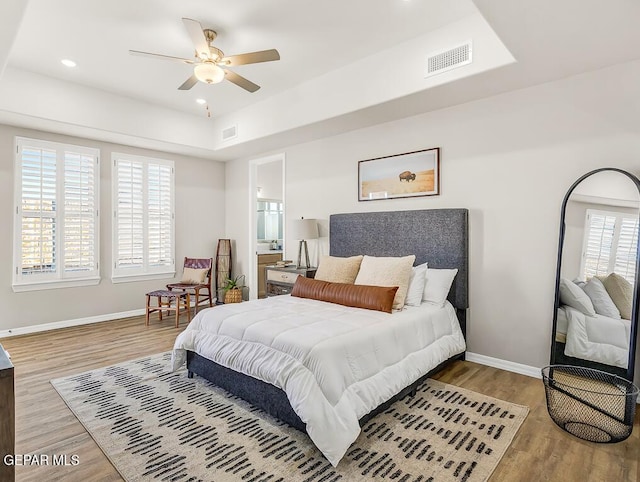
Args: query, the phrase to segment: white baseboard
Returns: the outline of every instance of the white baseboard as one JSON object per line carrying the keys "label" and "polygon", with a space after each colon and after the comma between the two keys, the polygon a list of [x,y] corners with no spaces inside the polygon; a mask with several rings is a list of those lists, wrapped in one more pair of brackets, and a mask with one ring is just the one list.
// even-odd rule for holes
{"label": "white baseboard", "polygon": [[40,332],[56,329],[76,326],[95,323],[136,316],[145,315],[145,308],[122,312],[105,314],[88,317],[34,325],[23,327],[0,330],[0,338],[3,338]]}
{"label": "white baseboard", "polygon": [[488,366],[536,378],[542,378],[541,373],[541,369],[531,366],[487,356],[475,353],[467,352],[465,358],[466,360]]}
{"label": "white baseboard", "polygon": [[[492,367],[540,379],[542,378],[541,369],[535,367],[504,360],[470,352],[466,352],[465,360]],[[636,399],[636,404],[640,407],[640,397]]]}

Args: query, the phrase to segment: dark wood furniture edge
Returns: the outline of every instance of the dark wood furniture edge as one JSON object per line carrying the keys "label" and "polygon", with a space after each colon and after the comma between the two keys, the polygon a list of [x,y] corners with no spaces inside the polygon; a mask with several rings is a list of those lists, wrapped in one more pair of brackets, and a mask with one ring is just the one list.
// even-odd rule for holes
{"label": "dark wood furniture edge", "polygon": [[0,344],[0,419],[3,423],[0,423],[0,481],[15,481],[15,466],[12,464],[4,464],[6,454],[12,456],[15,454],[15,399],[14,376],[14,368],[7,354]]}

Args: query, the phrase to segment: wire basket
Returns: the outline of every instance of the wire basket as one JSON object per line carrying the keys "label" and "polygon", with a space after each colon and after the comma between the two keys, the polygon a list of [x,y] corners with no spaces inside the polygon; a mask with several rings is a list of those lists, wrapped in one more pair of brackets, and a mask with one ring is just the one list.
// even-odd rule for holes
{"label": "wire basket", "polygon": [[639,389],[631,382],[618,376],[594,369],[564,365],[551,365],[542,369],[542,373],[549,415],[558,426],[575,436],[588,441],[602,443],[614,443],[627,439],[632,432],[636,405]]}

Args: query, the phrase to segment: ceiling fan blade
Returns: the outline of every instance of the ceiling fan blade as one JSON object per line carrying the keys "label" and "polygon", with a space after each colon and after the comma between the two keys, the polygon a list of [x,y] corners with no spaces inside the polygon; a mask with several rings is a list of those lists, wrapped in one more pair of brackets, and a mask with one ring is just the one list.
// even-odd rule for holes
{"label": "ceiling fan blade", "polygon": [[181,63],[192,64],[195,62],[191,59],[187,59],[171,56],[146,52],[134,50],[129,50],[129,53],[133,55],[140,56],[155,58],[160,59],[176,61]]}
{"label": "ceiling fan blade", "polygon": [[195,75],[193,75],[187,79],[182,85],[178,87],[178,90],[190,90],[198,81],[198,80]]}
{"label": "ceiling fan blade", "polygon": [[252,93],[260,89],[260,86],[237,74],[229,70],[223,69],[225,73],[225,78],[231,82],[248,91]]}
{"label": "ceiling fan blade", "polygon": [[280,55],[276,49],[267,50],[254,52],[229,56],[223,58],[220,63],[226,66],[234,66],[257,63],[280,60]]}
{"label": "ceiling fan blade", "polygon": [[198,56],[202,59],[206,59],[210,57],[210,51],[209,46],[201,25],[198,21],[188,18],[182,18],[184,24],[193,43]]}

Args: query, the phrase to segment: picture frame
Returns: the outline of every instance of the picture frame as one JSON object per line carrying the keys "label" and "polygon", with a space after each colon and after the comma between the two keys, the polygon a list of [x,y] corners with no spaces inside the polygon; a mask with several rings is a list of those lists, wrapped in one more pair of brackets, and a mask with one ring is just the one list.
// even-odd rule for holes
{"label": "picture frame", "polygon": [[359,161],[358,166],[358,201],[367,201],[387,199],[440,195],[440,148],[431,148],[422,150]]}

